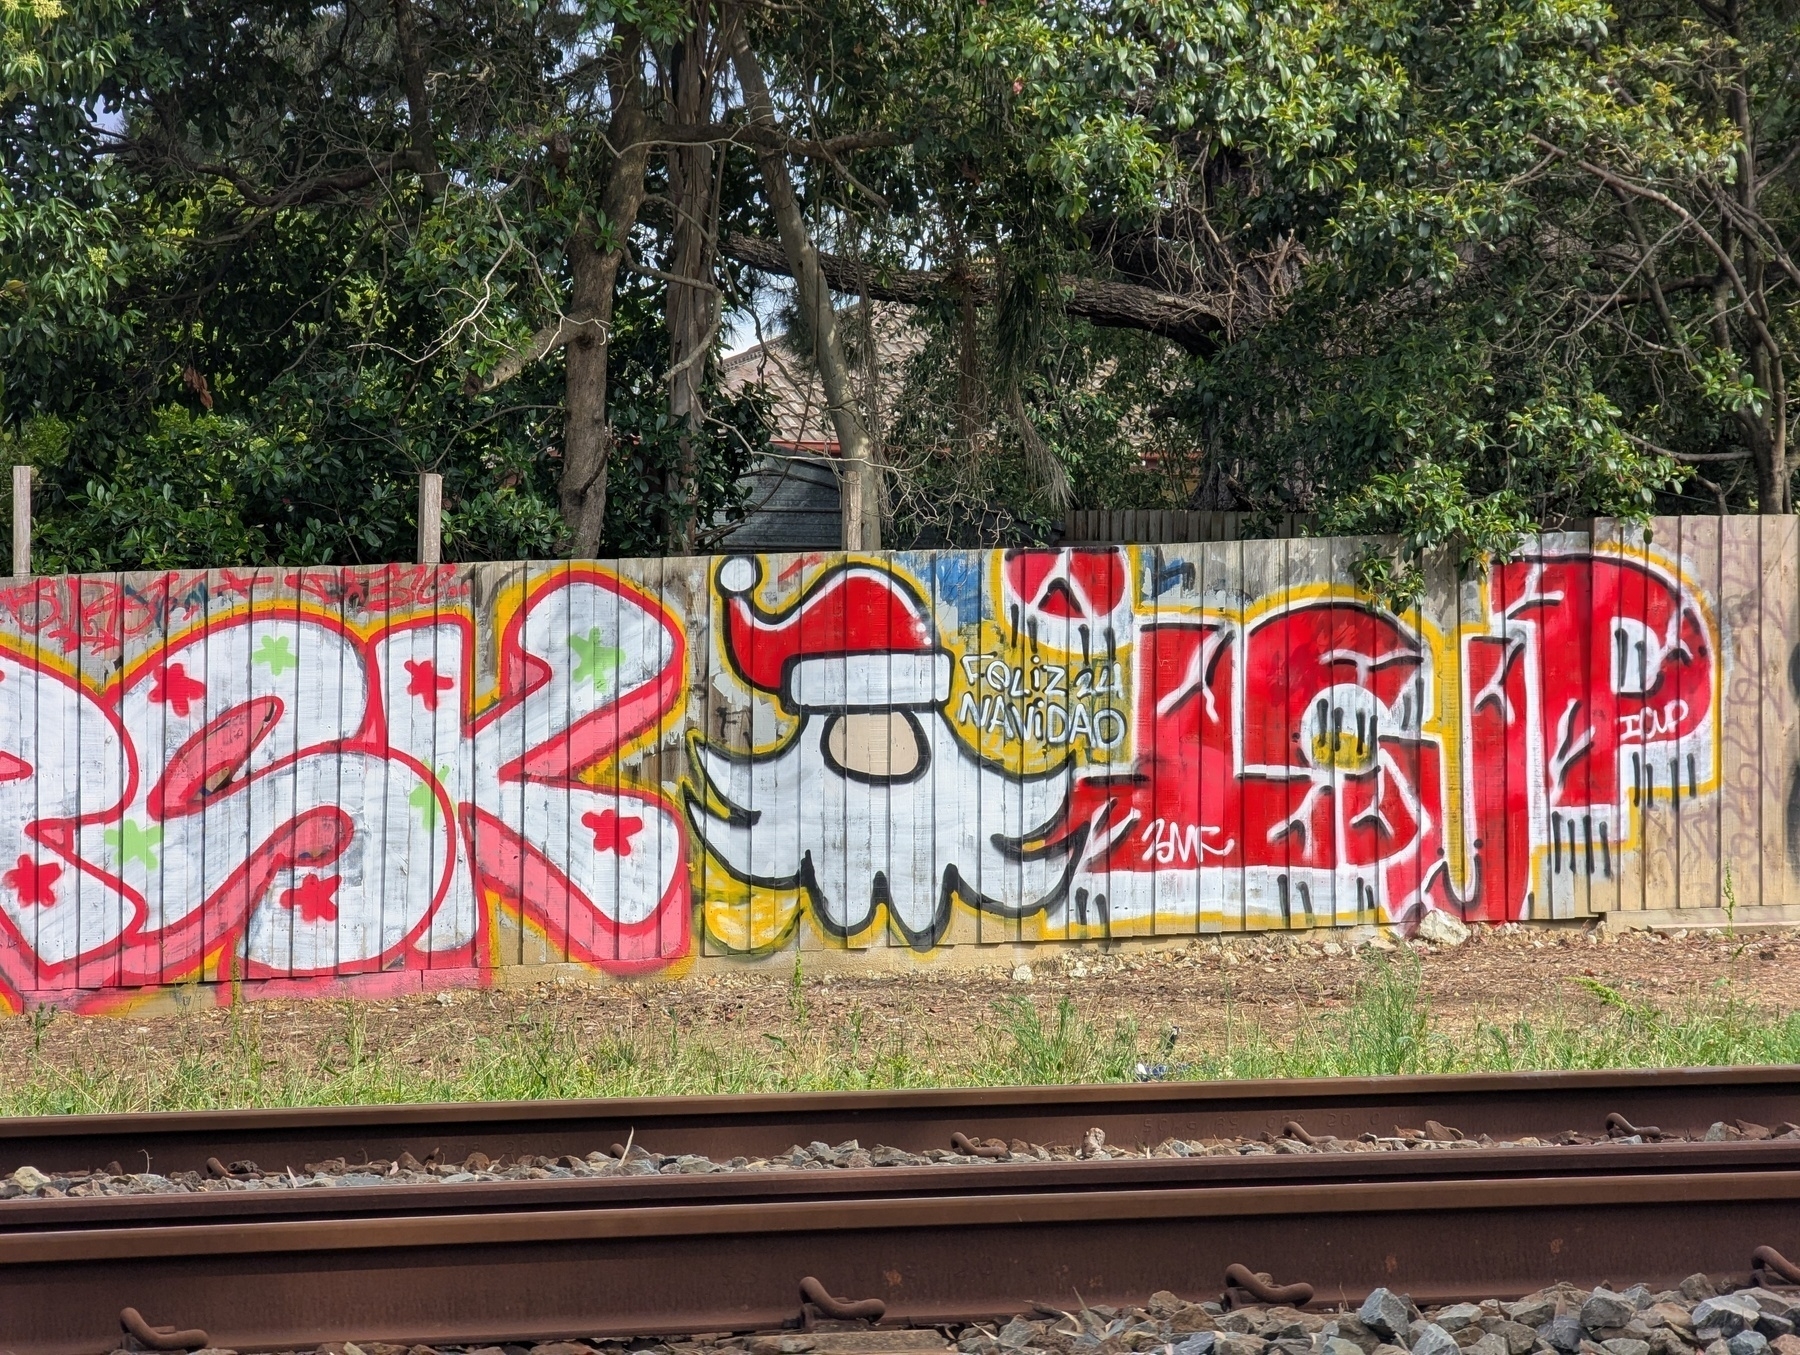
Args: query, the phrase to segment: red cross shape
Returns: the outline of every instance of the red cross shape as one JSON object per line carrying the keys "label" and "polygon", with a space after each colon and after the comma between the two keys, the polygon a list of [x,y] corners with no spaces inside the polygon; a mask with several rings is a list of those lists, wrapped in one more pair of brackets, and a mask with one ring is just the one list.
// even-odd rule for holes
{"label": "red cross shape", "polygon": [[636,816],[622,816],[612,809],[597,812],[591,811],[583,813],[581,823],[593,831],[595,852],[614,851],[621,857],[630,857],[632,848],[630,838],[644,828],[643,820]]}
{"label": "red cross shape", "polygon": [[181,663],[162,665],[155,671],[149,701],[167,704],[176,717],[185,718],[189,715],[191,702],[203,696],[205,692],[205,684],[190,677]]}
{"label": "red cross shape", "polygon": [[338,908],[333,896],[341,881],[339,877],[324,877],[314,874],[303,878],[297,887],[284,890],[279,901],[282,907],[298,909],[302,921],[335,921],[338,916]]}
{"label": "red cross shape", "polygon": [[56,902],[54,883],[63,872],[63,867],[55,862],[36,863],[28,856],[21,853],[15,866],[0,876],[0,881],[16,892],[22,905],[51,907]]}
{"label": "red cross shape", "polygon": [[440,675],[431,660],[405,660],[404,666],[409,675],[407,694],[419,697],[428,711],[436,711],[438,707],[439,692],[450,691],[455,685],[454,678]]}

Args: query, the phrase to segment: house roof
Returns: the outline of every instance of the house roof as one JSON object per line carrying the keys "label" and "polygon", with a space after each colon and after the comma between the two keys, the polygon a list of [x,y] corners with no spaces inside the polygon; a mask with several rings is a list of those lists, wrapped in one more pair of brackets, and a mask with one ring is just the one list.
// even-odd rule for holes
{"label": "house roof", "polygon": [[[761,385],[771,401],[772,441],[784,449],[835,456],[839,445],[827,411],[822,385],[810,352],[802,352],[784,331],[720,360],[720,384],[734,395],[748,386]],[[839,330],[850,356],[866,413],[872,395],[877,419],[892,406],[904,380],[906,362],[924,346],[925,333],[912,322],[911,308],[881,303],[873,305],[872,326],[876,359],[872,389],[860,358],[864,329],[859,302],[838,311]]]}

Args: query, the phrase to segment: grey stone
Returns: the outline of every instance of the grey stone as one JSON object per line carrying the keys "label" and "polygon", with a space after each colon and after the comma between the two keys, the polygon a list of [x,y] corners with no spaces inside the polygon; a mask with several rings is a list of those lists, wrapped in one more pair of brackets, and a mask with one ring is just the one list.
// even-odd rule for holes
{"label": "grey stone", "polygon": [[1739,1333],[1754,1326],[1761,1313],[1756,1304],[1741,1301],[1734,1296],[1721,1296],[1706,1299],[1695,1307],[1692,1314],[1693,1326],[1702,1339],[1720,1338],[1728,1340]]}
{"label": "grey stone", "polygon": [[1247,1333],[1237,1332],[1221,1332],[1216,1335],[1214,1349],[1215,1355],[1261,1355],[1267,1345],[1262,1338]]}
{"label": "grey stone", "polygon": [[1262,1323],[1257,1329],[1257,1333],[1268,1340],[1300,1339],[1306,1341],[1310,1349],[1312,1333],[1324,1324],[1316,1319],[1309,1323],[1291,1309],[1275,1308],[1267,1312]]}
{"label": "grey stone", "polygon": [[1546,1344],[1554,1349],[1571,1355],[1579,1349],[1582,1338],[1581,1322],[1573,1316],[1562,1313],[1537,1327],[1537,1335]]}
{"label": "grey stone", "polygon": [[1732,1296],[1742,1300],[1754,1302],[1763,1313],[1770,1313],[1792,1319],[1800,1315],[1800,1305],[1792,1297],[1773,1292],[1763,1287],[1757,1287],[1752,1289],[1738,1291]]}
{"label": "grey stone", "polygon": [[1446,1306],[1437,1312],[1434,1319],[1436,1323],[1446,1331],[1453,1333],[1468,1326],[1481,1316],[1481,1310],[1477,1305],[1465,1303]]}
{"label": "grey stone", "polygon": [[1650,1351],[1650,1355],[1691,1355],[1692,1347],[1673,1329],[1665,1326],[1653,1329],[1647,1343]]}
{"label": "grey stone", "polygon": [[1470,1355],[1511,1355],[1511,1351],[1504,1338],[1494,1333],[1483,1333],[1479,1339],[1466,1349]]}
{"label": "grey stone", "polygon": [[1215,1332],[1196,1332],[1173,1346],[1173,1355],[1213,1355],[1215,1340]]}
{"label": "grey stone", "polygon": [[1337,1314],[1335,1324],[1338,1336],[1358,1346],[1367,1355],[1372,1355],[1377,1345],[1382,1344],[1381,1337],[1373,1331],[1357,1316],[1346,1313]]}
{"label": "grey stone", "polygon": [[1039,1331],[1036,1325],[1015,1317],[998,1332],[998,1339],[1003,1349],[1019,1350],[1035,1344]]}
{"label": "grey stone", "polygon": [[1503,1311],[1514,1321],[1531,1328],[1536,1329],[1556,1316],[1557,1306],[1553,1299],[1538,1294],[1503,1307]]}
{"label": "grey stone", "polygon": [[1647,1342],[1636,1339],[1619,1337],[1601,1341],[1601,1347],[1610,1355],[1649,1355],[1649,1347]]}
{"label": "grey stone", "polygon": [[1585,1330],[1594,1331],[1605,1328],[1621,1328],[1636,1314],[1637,1306],[1631,1299],[1606,1289],[1594,1289],[1582,1307],[1580,1313],[1580,1324]]}
{"label": "grey stone", "polygon": [[1632,1301],[1635,1307],[1640,1310],[1649,1306],[1654,1300],[1651,1293],[1646,1286],[1639,1284],[1621,1292],[1621,1296]]}
{"label": "grey stone", "polygon": [[1516,1321],[1502,1319],[1489,1328],[1490,1333],[1499,1337],[1505,1344],[1510,1355],[1527,1355],[1536,1343],[1536,1332],[1530,1327]]}
{"label": "grey stone", "polygon": [[1457,1355],[1459,1348],[1454,1338],[1440,1326],[1433,1322],[1426,1322],[1414,1337],[1411,1345],[1412,1355]]}
{"label": "grey stone", "polygon": [[1767,1311],[1759,1312],[1753,1329],[1770,1341],[1793,1334],[1795,1330],[1795,1323],[1792,1319]]}
{"label": "grey stone", "polygon": [[1447,947],[1459,946],[1467,941],[1471,934],[1468,927],[1447,913],[1433,910],[1426,912],[1418,927],[1417,934],[1421,939]]}
{"label": "grey stone", "polygon": [[1695,1302],[1714,1297],[1717,1292],[1709,1277],[1703,1273],[1694,1273],[1679,1283],[1678,1290],[1681,1296],[1691,1302]]}
{"label": "grey stone", "polygon": [[1661,1299],[1649,1308],[1641,1311],[1637,1320],[1651,1327],[1661,1325],[1669,1327],[1686,1337],[1691,1337],[1693,1328],[1689,1306],[1678,1298],[1674,1300]]}
{"label": "grey stone", "polygon": [[1386,1288],[1378,1288],[1371,1292],[1356,1314],[1358,1320],[1371,1331],[1383,1337],[1394,1338],[1407,1331],[1410,1320],[1410,1304],[1406,1298]]}
{"label": "grey stone", "polygon": [[33,1166],[26,1164],[16,1169],[10,1179],[24,1192],[34,1191],[49,1183],[51,1178]]}
{"label": "grey stone", "polygon": [[1747,1329],[1731,1337],[1727,1343],[1731,1355],[1767,1355],[1769,1348],[1769,1340],[1759,1332]]}

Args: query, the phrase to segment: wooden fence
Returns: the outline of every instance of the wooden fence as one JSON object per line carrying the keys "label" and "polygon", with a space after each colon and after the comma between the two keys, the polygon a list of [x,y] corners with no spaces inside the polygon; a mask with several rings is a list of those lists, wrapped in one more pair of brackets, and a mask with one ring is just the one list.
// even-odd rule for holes
{"label": "wooden fence", "polygon": [[1038,551],[772,555],[641,561],[253,570],[22,580],[0,589],[0,1002],[107,1005],[121,992],[237,978],[259,992],[487,982],[506,966],[556,963],[599,974],[680,974],[806,948],[848,963],[917,964],[951,947],[1183,937],[1220,930],[1378,924],[1410,929],[1434,911],[1474,922],[1592,917],[1712,926],[1800,916],[1800,547],[1794,518],[1726,517],[1538,537],[1480,579],[1433,562],[1421,606],[1396,617],[1356,593],[1350,572],[1364,542],[1326,539],[1080,546]]}

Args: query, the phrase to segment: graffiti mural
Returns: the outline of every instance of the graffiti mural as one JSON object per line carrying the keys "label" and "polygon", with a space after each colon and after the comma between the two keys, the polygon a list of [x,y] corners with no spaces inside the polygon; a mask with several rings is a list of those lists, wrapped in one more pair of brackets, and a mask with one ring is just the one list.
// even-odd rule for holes
{"label": "graffiti mural", "polygon": [[[728,560],[717,571],[719,653],[729,674],[792,721],[765,745],[736,750],[697,740],[689,813],[698,843],[745,892],[706,909],[712,935],[744,949],[774,944],[803,919],[842,939],[885,926],[915,949],[941,943],[958,911],[1030,922],[1021,939],[1073,938],[1255,927],[1380,923],[1411,927],[1430,908],[1488,922],[1566,917],[1586,910],[1577,881],[1622,871],[1643,809],[1655,799],[1715,791],[1720,641],[1701,597],[1664,563],[1579,548],[1523,558],[1493,570],[1458,631],[1385,613],[1346,587],[1306,582],[1220,608],[1170,595],[1162,580],[1185,578],[1181,563],[1142,549],[997,553],[978,583],[942,577],[941,559],[824,569],[772,605],[751,560]],[[935,628],[926,592],[941,599]]]}
{"label": "graffiti mural", "polygon": [[[1720,619],[1745,604],[1697,578],[1694,551],[1550,537],[1479,578],[1439,580],[1413,612],[1387,613],[1347,583],[1344,553],[1323,542],[567,564],[450,566],[46,579],[0,587],[0,1004],[107,1007],[177,985],[216,983],[215,992],[383,991],[490,981],[503,965],[556,962],[614,975],[676,974],[794,946],[891,947],[920,958],[963,943],[1067,941],[1371,923],[1411,930],[1432,909],[1470,920],[1525,921],[1684,904],[1719,886],[1699,863],[1781,822],[1782,761],[1761,791],[1727,794],[1733,649]],[[1779,713],[1760,712],[1755,745],[1790,759],[1792,694],[1778,671]]]}
{"label": "graffiti mural", "polygon": [[689,917],[684,834],[673,801],[654,788],[582,779],[679,708],[685,635],[660,602],[598,569],[565,568],[532,583],[498,634],[497,690],[478,704],[471,671],[477,631],[452,579],[430,607],[359,631],[297,587],[288,601],[225,605],[189,627],[167,631],[98,690],[32,656],[0,656],[0,862],[0,978],[18,1000],[174,983],[204,974],[266,981],[433,968],[468,971],[488,963],[495,900],[567,957],[620,973],[661,966],[686,954]]}

